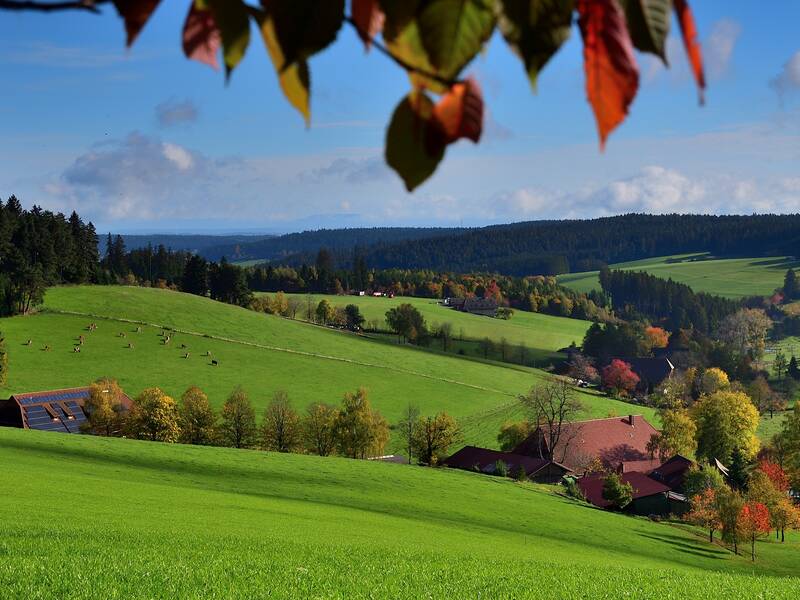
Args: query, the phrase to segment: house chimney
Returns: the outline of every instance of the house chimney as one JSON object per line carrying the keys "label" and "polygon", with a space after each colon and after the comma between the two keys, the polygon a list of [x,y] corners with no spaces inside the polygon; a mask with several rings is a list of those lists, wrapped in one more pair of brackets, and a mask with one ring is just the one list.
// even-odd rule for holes
{"label": "house chimney", "polygon": [[635,427],[636,423],[635,419],[635,415],[631,415],[633,414],[629,415],[629,422],[632,427]]}

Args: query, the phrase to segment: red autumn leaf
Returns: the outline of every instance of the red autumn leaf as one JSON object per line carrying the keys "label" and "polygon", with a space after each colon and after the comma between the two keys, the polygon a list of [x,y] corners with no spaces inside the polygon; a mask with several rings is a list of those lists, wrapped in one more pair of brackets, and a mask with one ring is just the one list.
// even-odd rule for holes
{"label": "red autumn leaf", "polygon": [[452,143],[461,138],[466,138],[476,143],[480,140],[482,129],[484,105],[481,90],[474,78],[470,77],[465,81],[454,84],[435,106],[433,114],[444,134],[446,143]]}
{"label": "red autumn leaf", "polygon": [[687,0],[674,0],[674,6],[680,26],[685,47],[693,73],[699,89],[700,103],[704,103],[704,90],[706,86],[702,57],[701,48],[693,15],[689,6]]}
{"label": "red autumn leaf", "polygon": [[372,41],[377,34],[382,31],[385,19],[385,15],[380,8],[378,0],[352,0],[351,10],[352,14],[352,19],[358,33],[365,45],[366,50],[369,50]]}
{"label": "red autumn leaf", "polygon": [[114,0],[114,4],[120,16],[124,19],[127,36],[127,47],[131,46],[146,23],[159,4],[160,0]]}
{"label": "red autumn leaf", "polygon": [[212,13],[208,10],[198,9],[196,3],[192,1],[185,23],[183,31],[183,49],[186,57],[208,65],[215,69],[219,69],[218,52],[221,45],[221,37]]}
{"label": "red autumn leaf", "polygon": [[579,16],[579,24],[584,44],[584,62],[587,95],[594,112],[598,127],[602,149],[610,132],[624,120],[637,91],[639,76],[631,39],[626,26],[625,16],[616,0],[579,0],[578,6]]}

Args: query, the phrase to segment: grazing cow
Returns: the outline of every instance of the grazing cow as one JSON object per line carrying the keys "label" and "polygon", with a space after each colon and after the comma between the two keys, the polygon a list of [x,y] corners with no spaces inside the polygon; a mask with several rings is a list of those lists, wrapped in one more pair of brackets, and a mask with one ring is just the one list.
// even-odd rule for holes
{"label": "grazing cow", "polygon": [[206,354],[207,355],[205,356],[210,358],[212,356],[211,352],[207,350]]}
{"label": "grazing cow", "polygon": [[80,353],[81,351],[81,347],[79,346],[75,346],[74,348],[74,352],[76,353]]}
{"label": "grazing cow", "polygon": [[137,334],[142,332],[142,330],[141,326],[137,326],[136,331]]}
{"label": "grazing cow", "polygon": [[218,361],[216,360],[212,360],[211,363],[212,366],[218,366]]}
{"label": "grazing cow", "polygon": [[32,344],[32,340],[30,339],[28,339],[26,344],[27,346],[31,346]]}
{"label": "grazing cow", "polygon": [[183,357],[184,359],[188,359],[190,355],[190,353],[188,352],[186,352]]}
{"label": "grazing cow", "polygon": [[44,351],[48,352],[50,351],[50,347],[49,345],[45,345],[43,349]]}
{"label": "grazing cow", "polygon": [[134,345],[133,344],[129,342],[128,344],[128,348],[130,349],[134,349]]}
{"label": "grazing cow", "polygon": [[181,345],[181,349],[186,349],[187,347],[186,345],[182,343]]}

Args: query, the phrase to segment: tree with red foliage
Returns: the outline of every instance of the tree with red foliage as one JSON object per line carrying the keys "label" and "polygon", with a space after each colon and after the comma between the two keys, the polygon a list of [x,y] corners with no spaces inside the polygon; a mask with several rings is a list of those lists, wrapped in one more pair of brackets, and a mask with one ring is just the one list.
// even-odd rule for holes
{"label": "tree with red foliage", "polygon": [[740,513],[739,524],[743,533],[751,542],[751,560],[755,562],[755,545],[756,539],[769,533],[771,528],[770,523],[770,516],[768,508],[764,504],[757,502],[747,502],[742,508]]}
{"label": "tree with red foliage", "polygon": [[604,387],[615,395],[621,396],[631,394],[635,389],[641,379],[633,371],[630,364],[620,359],[615,359],[602,370],[602,383]]}
{"label": "tree with red foliage", "polygon": [[790,488],[787,475],[779,465],[768,460],[762,460],[757,467],[760,471],[764,472],[778,491],[786,493]]}
{"label": "tree with red foliage", "polygon": [[715,531],[721,527],[721,523],[718,511],[717,504],[716,491],[712,488],[707,488],[690,499],[691,510],[684,517],[686,521],[709,530],[709,542],[713,544],[713,535]]}

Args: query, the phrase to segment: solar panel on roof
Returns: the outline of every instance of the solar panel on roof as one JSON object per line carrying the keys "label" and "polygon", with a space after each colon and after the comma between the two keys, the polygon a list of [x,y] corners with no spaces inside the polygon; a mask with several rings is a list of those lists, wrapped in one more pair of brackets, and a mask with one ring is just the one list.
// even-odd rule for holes
{"label": "solar panel on roof", "polygon": [[88,397],[89,393],[87,389],[76,390],[50,393],[51,394],[29,395],[20,395],[14,396],[21,406],[43,403],[44,402],[53,402],[69,400],[75,400]]}

